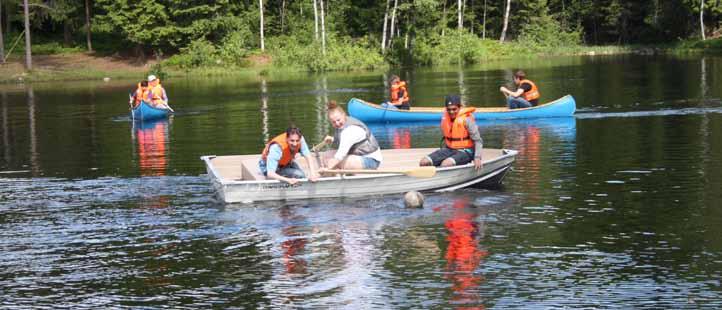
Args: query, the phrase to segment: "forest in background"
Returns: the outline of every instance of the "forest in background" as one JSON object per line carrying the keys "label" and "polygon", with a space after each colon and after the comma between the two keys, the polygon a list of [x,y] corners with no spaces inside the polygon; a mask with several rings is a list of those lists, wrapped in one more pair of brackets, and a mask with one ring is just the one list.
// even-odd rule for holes
{"label": "forest in background", "polygon": [[0,54],[5,55],[12,47],[15,55],[25,50],[21,39],[26,17],[34,52],[47,54],[92,51],[103,54],[145,58],[163,59],[163,64],[183,68],[212,67],[245,67],[254,62],[271,62],[274,66],[303,68],[314,71],[331,70],[370,69],[390,64],[418,64],[423,65],[473,63],[492,57],[549,54],[574,54],[592,46],[663,45],[718,37],[722,5],[719,0],[434,0],[245,0],[241,1],[157,0],[134,1],[126,0],[0,0]]}

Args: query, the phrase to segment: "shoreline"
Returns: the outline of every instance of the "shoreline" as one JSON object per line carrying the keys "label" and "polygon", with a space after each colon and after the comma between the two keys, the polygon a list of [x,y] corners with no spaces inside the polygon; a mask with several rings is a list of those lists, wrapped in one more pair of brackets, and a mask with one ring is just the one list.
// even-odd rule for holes
{"label": "shoreline", "polygon": [[[273,61],[256,62],[250,61],[250,66],[246,67],[232,66],[207,66],[187,69],[166,65],[153,60],[139,64],[135,58],[123,58],[115,56],[103,56],[82,52],[50,55],[33,55],[33,71],[27,72],[24,68],[24,58],[20,56],[13,56],[8,59],[7,63],[0,65],[0,84],[17,84],[47,82],[80,81],[116,79],[140,79],[154,70],[162,70],[160,74],[168,78],[192,76],[204,77],[211,76],[251,76],[266,75],[278,72],[310,72],[302,67],[274,66]],[[545,53],[532,53],[509,55],[490,55],[482,58],[479,62],[499,61],[519,59],[585,56],[644,55],[678,55],[706,53],[720,54],[719,50],[712,48],[698,47],[708,42],[695,42],[679,46],[580,46],[575,48]],[[415,67],[433,67],[446,66],[441,64]]]}

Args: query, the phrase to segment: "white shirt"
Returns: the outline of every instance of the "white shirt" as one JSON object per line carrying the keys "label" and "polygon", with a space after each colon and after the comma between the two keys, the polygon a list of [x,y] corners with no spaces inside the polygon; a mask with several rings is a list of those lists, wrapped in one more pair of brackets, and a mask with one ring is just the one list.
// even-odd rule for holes
{"label": "white shirt", "polygon": [[[366,133],[363,128],[354,125],[350,125],[342,131],[340,136],[339,147],[337,151],[334,156],[335,159],[341,161],[347,156],[350,149],[353,145],[357,143],[366,139]],[[380,148],[375,151],[364,156],[372,158],[382,163],[382,156]]]}

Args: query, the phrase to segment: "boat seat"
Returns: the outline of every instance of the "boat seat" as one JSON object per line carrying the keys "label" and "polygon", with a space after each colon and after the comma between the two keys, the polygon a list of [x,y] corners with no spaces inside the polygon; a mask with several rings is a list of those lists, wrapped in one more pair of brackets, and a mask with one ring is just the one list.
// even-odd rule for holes
{"label": "boat seat", "polygon": [[261,172],[258,166],[258,158],[248,159],[242,160],[242,179],[248,181],[253,181],[266,180],[266,178]]}

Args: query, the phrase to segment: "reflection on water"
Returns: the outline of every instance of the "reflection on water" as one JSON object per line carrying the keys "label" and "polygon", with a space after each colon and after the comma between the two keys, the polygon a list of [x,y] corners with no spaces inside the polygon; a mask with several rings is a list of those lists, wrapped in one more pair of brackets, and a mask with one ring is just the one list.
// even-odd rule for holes
{"label": "reflection on water", "polygon": [[488,256],[488,252],[480,249],[479,239],[483,234],[483,223],[478,222],[473,211],[469,209],[469,203],[464,199],[456,199],[451,206],[453,210],[451,217],[445,221],[444,225],[448,231],[447,241],[448,245],[445,257],[447,262],[446,266],[448,277],[452,283],[451,288],[452,292],[451,304],[458,308],[465,309],[483,309],[481,297],[478,293],[483,277],[476,272],[483,258]]}
{"label": "reflection on water", "polygon": [[169,145],[168,136],[169,119],[161,119],[157,120],[140,122],[133,122],[133,138],[135,143],[137,143],[137,152],[138,164],[141,176],[161,176],[166,175],[168,152]]}

